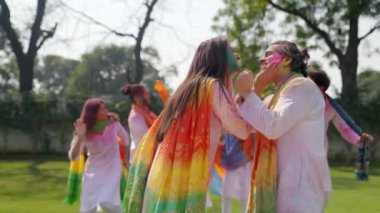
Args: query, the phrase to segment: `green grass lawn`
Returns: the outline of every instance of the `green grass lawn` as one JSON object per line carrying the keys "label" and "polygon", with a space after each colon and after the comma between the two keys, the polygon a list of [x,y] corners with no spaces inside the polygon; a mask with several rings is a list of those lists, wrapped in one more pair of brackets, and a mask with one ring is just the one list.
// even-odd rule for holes
{"label": "green grass lawn", "polygon": [[[66,179],[68,163],[62,160],[58,160],[42,158],[35,160],[0,160],[0,213],[31,213],[35,212],[58,213],[78,212],[80,205],[68,206],[62,202],[66,192]],[[380,164],[374,165],[372,164],[370,169],[371,173],[369,182],[359,182],[354,177],[353,166],[342,166],[336,165],[331,168],[333,184],[333,189],[326,213],[376,213],[380,212]],[[221,212],[221,203],[219,197],[213,195],[213,208],[208,209],[208,212]],[[233,203],[234,212],[240,212],[240,207],[237,201]]]}

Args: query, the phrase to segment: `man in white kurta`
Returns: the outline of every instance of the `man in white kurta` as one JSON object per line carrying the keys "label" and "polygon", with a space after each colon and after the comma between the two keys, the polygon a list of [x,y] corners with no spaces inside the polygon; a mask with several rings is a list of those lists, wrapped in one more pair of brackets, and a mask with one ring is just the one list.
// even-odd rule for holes
{"label": "man in white kurta", "polygon": [[331,184],[330,180],[326,154],[324,147],[324,102],[323,97],[315,84],[309,79],[302,77],[297,77],[296,82],[290,87],[282,92],[277,103],[272,111],[268,109],[261,99],[253,92],[246,97],[244,103],[241,105],[239,113],[253,127],[265,135],[269,139],[274,139],[277,143],[277,186],[276,209],[277,213],[319,213],[323,211],[327,196],[326,192],[331,191]]}

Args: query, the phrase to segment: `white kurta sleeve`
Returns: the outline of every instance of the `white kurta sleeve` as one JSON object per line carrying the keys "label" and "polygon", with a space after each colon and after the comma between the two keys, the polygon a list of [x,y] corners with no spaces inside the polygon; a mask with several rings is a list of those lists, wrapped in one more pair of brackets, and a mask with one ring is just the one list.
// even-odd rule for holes
{"label": "white kurta sleeve", "polygon": [[342,137],[348,142],[352,144],[358,144],[360,141],[361,137],[354,131],[351,128],[343,119],[339,114],[335,112],[335,114],[332,120],[333,123],[336,128],[339,132]]}
{"label": "white kurta sleeve", "polygon": [[117,122],[116,124],[117,132],[118,137],[120,137],[122,141],[122,144],[126,146],[130,145],[130,139],[128,133],[120,123],[121,122]]}
{"label": "white kurta sleeve", "polygon": [[273,110],[269,110],[260,98],[253,92],[249,95],[241,106],[239,110],[240,115],[253,127],[270,139],[277,139],[294,126],[298,122],[305,117],[315,104],[319,100],[317,96],[319,91],[316,91],[312,84],[306,80],[301,80],[283,92]]}
{"label": "white kurta sleeve", "polygon": [[130,131],[130,133],[134,142],[134,143],[139,144],[145,134],[149,129],[142,115],[140,116],[137,115],[139,114],[135,114],[135,115],[131,117],[128,119],[128,123]]}
{"label": "white kurta sleeve", "polygon": [[79,159],[80,155],[83,151],[85,144],[84,146],[84,142],[83,141],[80,145],[79,151],[77,155],[73,156],[73,151],[74,147],[78,141],[78,136],[76,135],[75,134],[70,144],[70,148],[68,152],[68,156],[71,162],[72,161],[77,161]]}
{"label": "white kurta sleeve", "polygon": [[236,105],[234,100],[233,100],[231,92],[225,89],[224,93],[219,86],[219,83],[215,83],[214,87],[214,91],[212,105],[213,110],[215,114],[220,121],[222,125],[224,130],[236,136],[241,139],[246,139],[253,130],[248,123],[241,118],[238,112],[238,109]]}

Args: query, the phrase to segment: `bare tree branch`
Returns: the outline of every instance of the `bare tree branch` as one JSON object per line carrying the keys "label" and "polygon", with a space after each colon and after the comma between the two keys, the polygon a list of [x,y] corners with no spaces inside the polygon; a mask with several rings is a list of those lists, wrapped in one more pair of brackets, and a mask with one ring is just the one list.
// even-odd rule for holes
{"label": "bare tree branch", "polygon": [[10,13],[9,8],[5,0],[0,0],[1,11],[0,18],[0,24],[4,30],[5,33],[10,42],[11,46],[12,49],[16,56],[16,58],[21,58],[25,57],[25,56],[21,42],[20,43],[19,38],[10,21]]}
{"label": "bare tree branch", "polygon": [[360,41],[364,39],[374,32],[378,29],[380,29],[380,24],[377,24],[377,25],[373,27],[363,36],[359,38]]}
{"label": "bare tree branch", "polygon": [[143,25],[140,27],[139,28],[138,37],[137,35],[137,40],[142,40],[146,30],[150,22],[154,20],[151,17],[152,12],[155,5],[158,1],[159,0],[152,0],[151,4],[150,2],[149,4],[149,0],[147,0],[145,4],[145,5],[147,8],[147,10]]}
{"label": "bare tree branch", "polygon": [[132,71],[130,67],[126,66],[125,71],[126,69],[126,75],[127,81],[128,83],[132,83],[133,82],[133,78],[131,77],[131,73]]}
{"label": "bare tree branch", "polygon": [[37,43],[39,39],[41,36],[41,26],[45,12],[46,0],[38,0],[36,11],[36,15],[31,29],[31,35],[29,43],[29,45],[27,53],[28,56],[34,57],[37,53],[38,48],[37,47]]}
{"label": "bare tree branch", "polygon": [[37,46],[37,50],[39,50],[42,46],[46,40],[54,36],[54,35],[56,31],[56,29],[58,25],[57,22],[52,29],[48,30],[41,30],[41,34],[42,38],[38,45]]}
{"label": "bare tree branch", "polygon": [[141,57],[142,44],[143,38],[148,27],[150,22],[154,21],[151,17],[154,7],[158,1],[159,0],[153,0],[150,2],[147,0],[145,4],[146,8],[147,6],[147,11],[145,17],[144,22],[141,27],[139,27],[138,35],[137,35],[135,48],[134,53],[135,51],[136,69],[136,78],[134,82],[135,83],[139,83],[142,79],[144,71],[142,62]]}
{"label": "bare tree branch", "polygon": [[281,11],[297,16],[303,20],[304,20],[307,25],[323,38],[326,43],[330,49],[338,58],[338,59],[342,59],[343,58],[343,54],[341,50],[337,48],[331,39],[327,32],[318,27],[318,25],[306,17],[305,14],[303,14],[295,9],[286,8],[279,5],[275,3],[271,0],[266,1],[275,8]]}
{"label": "bare tree branch", "polygon": [[104,28],[109,31],[118,36],[125,37],[131,37],[135,39],[137,39],[135,35],[128,33],[118,32],[120,31],[115,30],[101,22],[90,16],[81,11],[75,9],[71,7],[62,1],[60,1],[61,4],[72,12],[79,15],[84,17],[93,23],[99,26]]}
{"label": "bare tree branch", "polygon": [[177,32],[172,26],[169,26],[160,22],[156,21],[155,22],[156,24],[166,29],[170,30],[173,35],[177,38],[177,40],[185,46],[189,48],[195,49],[197,47],[193,45],[195,44],[191,44],[183,40],[179,34]]}
{"label": "bare tree branch", "polygon": [[[72,12],[86,18],[88,20],[95,24],[104,28],[114,34],[118,36],[125,37],[129,37],[133,38],[136,42],[134,50],[135,60],[135,70],[131,70],[131,68],[127,68],[127,79],[129,83],[138,83],[142,80],[144,72],[144,66],[141,58],[142,44],[143,39],[146,31],[149,25],[153,20],[151,17],[154,8],[158,0],[146,0],[144,5],[147,9],[144,19],[143,24],[138,27],[138,31],[137,35],[127,33],[123,33],[115,30],[108,26],[93,18],[81,11],[79,11],[71,7],[66,4],[61,0],[60,1],[61,4]],[[135,75],[132,75],[132,71],[136,73]]]}
{"label": "bare tree branch", "polygon": [[29,41],[29,45],[26,54],[24,51],[18,35],[15,30],[12,26],[10,19],[10,11],[8,6],[5,0],[0,0],[1,11],[0,18],[0,25],[4,30],[7,36],[7,39],[10,41],[12,49],[15,54],[20,75],[19,76],[19,88],[20,92],[30,92],[33,88],[34,63],[37,53],[45,41],[53,36],[57,25],[53,29],[53,31],[45,31],[41,30],[41,27],[45,13],[45,9],[47,0],[38,0],[37,5],[36,12],[33,24],[31,28],[31,35]]}

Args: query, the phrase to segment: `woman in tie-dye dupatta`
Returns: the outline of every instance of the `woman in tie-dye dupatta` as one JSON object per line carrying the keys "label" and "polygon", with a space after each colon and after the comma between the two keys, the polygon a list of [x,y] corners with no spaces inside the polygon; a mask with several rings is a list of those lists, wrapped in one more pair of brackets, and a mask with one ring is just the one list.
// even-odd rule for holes
{"label": "woman in tie-dye dupatta", "polygon": [[250,126],[238,116],[232,95],[228,88],[231,74],[237,72],[239,68],[226,40],[222,38],[214,38],[201,43],[197,49],[186,78],[172,96],[159,117],[144,137],[136,151],[130,170],[128,178],[124,203],[124,212],[132,213],[169,212],[205,212],[205,203],[211,169],[218,144],[222,137],[223,129],[242,139],[246,139],[251,131]]}
{"label": "woman in tie-dye dupatta", "polygon": [[[254,81],[249,73],[242,74],[235,80],[235,88],[244,99],[244,103],[239,107],[239,113],[257,130],[251,184],[250,197],[247,212],[264,213],[268,212],[287,213],[319,213],[323,211],[328,193],[331,189],[331,185],[326,155],[324,147],[324,102],[323,97],[317,87],[306,75],[307,62],[309,57],[306,50],[300,51],[295,43],[284,41],[280,41],[271,44],[264,55],[260,60],[261,64],[261,70],[256,76]],[[263,102],[258,96],[269,83],[274,83],[276,89],[274,95],[269,97]],[[252,80],[255,84],[252,92]]]}
{"label": "woman in tie-dye dupatta", "polygon": [[[121,212],[121,195],[120,191],[123,180],[122,171],[123,173],[123,164],[126,168],[129,163],[129,138],[127,133],[118,121],[109,118],[109,114],[104,101],[98,98],[93,98],[86,101],[82,109],[81,117],[74,123],[75,129],[69,152],[69,157],[71,161],[70,171],[68,184],[69,188],[69,194],[65,200],[71,204],[79,199],[79,192],[81,201],[80,208],[80,213],[94,213],[100,208],[106,212],[115,213]],[[85,146],[87,149],[88,157],[84,166],[84,162],[83,151]]]}

